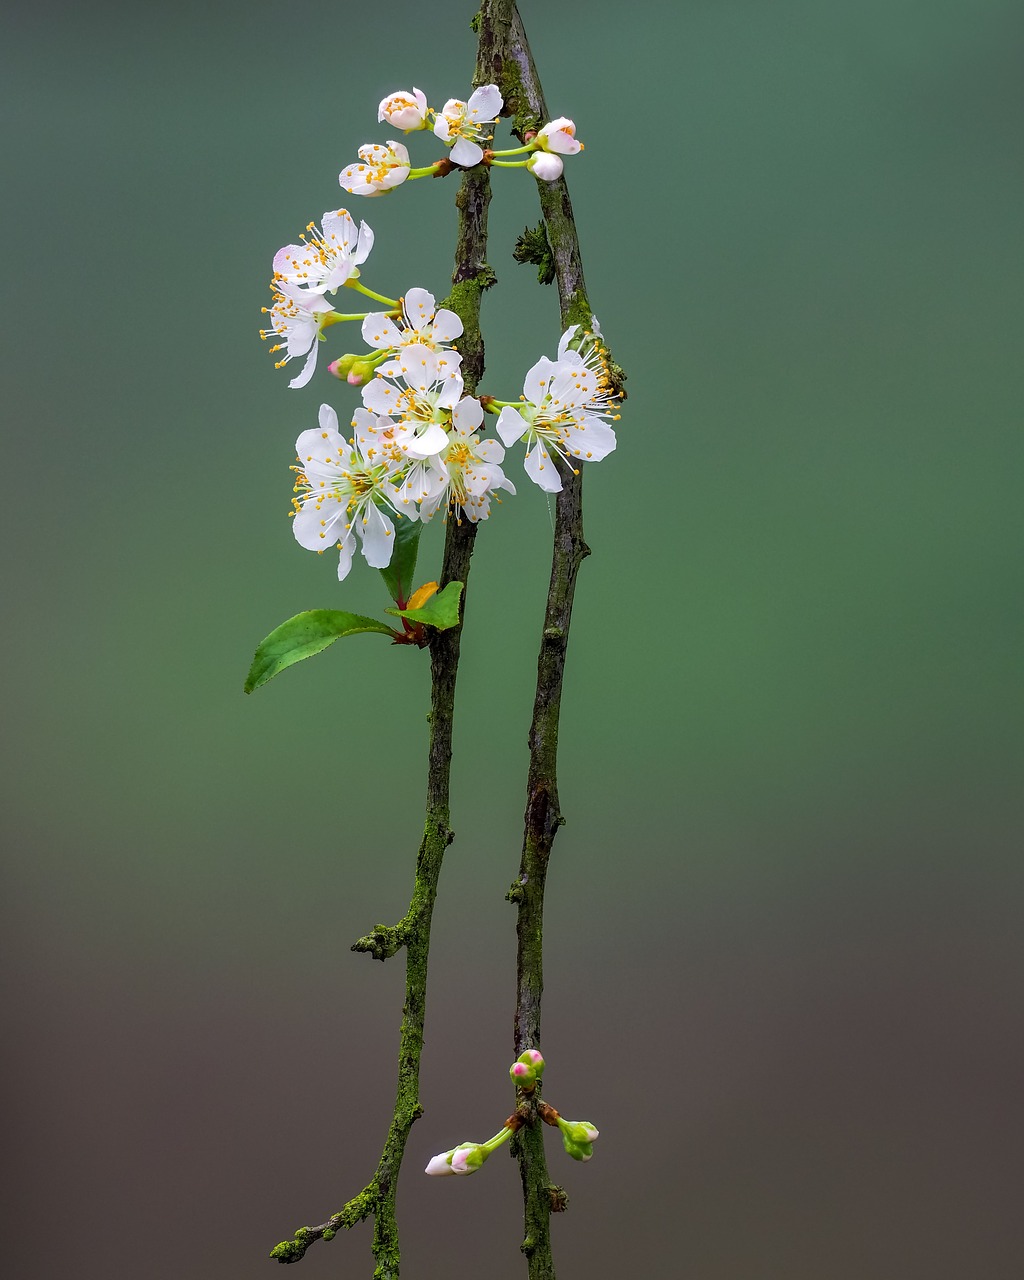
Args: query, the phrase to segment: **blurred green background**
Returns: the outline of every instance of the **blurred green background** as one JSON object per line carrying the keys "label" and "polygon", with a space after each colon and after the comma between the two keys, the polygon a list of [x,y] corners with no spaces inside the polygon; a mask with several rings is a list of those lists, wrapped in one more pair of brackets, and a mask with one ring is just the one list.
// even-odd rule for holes
{"label": "blurred green background", "polygon": [[[574,116],[587,152],[567,165],[593,304],[629,380],[618,453],[587,473],[587,540],[564,703],[561,780],[566,817],[550,875],[545,1036],[550,1101],[603,1130],[595,1159],[584,1168],[549,1150],[572,1207],[554,1226],[559,1276],[662,1275],[698,1280],[1016,1280],[1020,1273],[1021,991],[1021,76],[1024,12],[1009,0],[803,0],[571,5],[521,3],[553,113]],[[233,1280],[268,1274],[273,1243],[336,1209],[370,1177],[390,1111],[403,968],[349,953],[354,937],[404,911],[423,816],[426,656],[358,636],[245,699],[240,688],[255,642],[287,615],[312,606],[378,611],[380,580],[360,562],[341,588],[329,563],[297,548],[287,523],[293,441],[326,397],[345,412],[356,396],[324,375],[293,393],[257,338],[273,252],[326,209],[346,204],[377,233],[365,279],[388,294],[418,284],[444,295],[452,266],[454,178],[360,203],[335,181],[361,142],[387,137],[375,107],[385,92],[417,84],[434,104],[469,91],[472,5],[54,4],[12,10],[3,47],[6,272],[5,679],[7,1275]],[[546,500],[511,462],[520,491],[480,533],[463,651],[451,847],[441,884],[423,1082],[426,1116],[413,1128],[400,1196],[408,1277],[523,1275],[517,1173],[503,1156],[458,1184],[421,1176],[428,1155],[495,1130],[509,1107],[515,918],[503,895],[518,866],[528,719],[551,533]],[[532,179],[495,173],[485,389],[507,398],[559,335],[556,298],[510,257],[516,234],[537,216]],[[301,1265],[309,1277],[370,1274],[368,1227],[314,1248]],[[439,149],[413,136],[421,163]]]}

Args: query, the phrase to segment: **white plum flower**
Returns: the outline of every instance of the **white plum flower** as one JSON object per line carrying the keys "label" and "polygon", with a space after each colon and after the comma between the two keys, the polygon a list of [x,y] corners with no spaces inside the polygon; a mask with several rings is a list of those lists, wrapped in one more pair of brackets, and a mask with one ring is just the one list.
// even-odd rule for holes
{"label": "white plum flower", "polygon": [[457,521],[464,514],[473,524],[488,517],[492,493],[501,488],[515,495],[515,487],[505,476],[501,468],[505,450],[498,441],[491,439],[480,440],[475,433],[482,423],[484,412],[479,400],[466,396],[453,408],[447,447],[429,461],[431,472],[440,478],[440,484],[421,498],[420,517],[428,521],[442,504],[452,511]]}
{"label": "white plum flower", "polygon": [[274,281],[301,286],[314,293],[332,292],[359,274],[358,266],[366,260],[373,246],[373,232],[364,221],[357,231],[355,223],[346,209],[324,212],[321,228],[310,222],[301,238],[302,243],[284,246],[273,258]]}
{"label": "white plum flower", "polygon": [[[335,545],[339,550],[338,578],[342,581],[350,571],[358,531],[362,541],[362,553],[370,566],[384,569],[390,562],[395,541],[393,522],[378,503],[395,510],[395,489],[392,469],[387,458],[369,459],[357,441],[349,442],[339,433],[337,413],[325,403],[319,411],[319,429],[303,431],[295,442],[298,458],[296,490],[301,496],[294,499],[293,534],[302,547],[321,552]],[[416,519],[414,511],[407,518]]]}
{"label": "white plum flower", "polygon": [[386,145],[378,144],[366,144],[357,149],[361,161],[346,167],[339,175],[339,184],[350,193],[371,197],[382,195],[404,182],[409,175],[411,169],[407,147],[398,142],[389,140]]}
{"label": "white plum flower", "polygon": [[434,296],[422,288],[411,288],[402,299],[402,326],[398,325],[391,317],[384,313],[370,313],[362,322],[362,336],[368,345],[379,350],[395,349],[412,344],[421,344],[435,351],[444,349],[463,333],[463,324],[457,314],[445,308],[436,309]]}
{"label": "white plum flower", "polygon": [[387,96],[379,105],[378,122],[386,121],[396,128],[409,132],[426,128],[429,111],[425,95],[421,91],[414,87],[412,91],[399,90]]}
{"label": "white plum flower", "polygon": [[289,387],[297,389],[306,385],[312,377],[316,366],[320,336],[334,309],[321,294],[305,290],[294,284],[276,280],[271,286],[273,293],[273,307],[262,309],[270,318],[271,328],[260,332],[262,340],[274,335],[282,340],[269,348],[273,352],[285,350],[286,354],[275,366],[281,368],[291,360],[303,355],[307,357],[301,372],[289,382]]}
{"label": "white plum flower", "polygon": [[411,344],[400,349],[396,358],[383,364],[362,390],[363,404],[375,413],[409,422],[418,436],[417,450],[426,457],[440,452],[449,443],[445,428],[450,418],[450,412],[463,395],[463,381],[458,371],[462,359],[457,352],[445,350],[436,352],[421,344]]}
{"label": "white plum flower", "polygon": [[564,166],[561,156],[541,150],[532,154],[526,162],[526,166],[538,179],[551,182],[562,176]]}
{"label": "white plum flower", "polygon": [[483,149],[479,144],[479,139],[489,140],[491,135],[484,136],[484,128],[494,123],[504,104],[499,88],[494,84],[483,86],[475,90],[467,102],[455,99],[448,100],[441,112],[437,114],[433,131],[437,137],[451,146],[450,158],[454,163],[464,167],[472,167],[483,159]]}
{"label": "white plum flower", "polygon": [[575,136],[575,126],[573,121],[564,117],[559,117],[545,125],[539,130],[534,141],[536,146],[544,151],[565,154],[575,154],[584,149],[583,145]]}
{"label": "white plum flower", "polygon": [[362,406],[355,410],[352,422],[355,433],[355,441],[365,459],[374,465],[385,464],[391,473],[395,487],[394,499],[396,506],[410,507],[444,488],[445,480],[433,465],[439,437],[446,434],[437,427],[438,435],[418,436],[415,424],[408,420],[398,420],[376,414]]}
{"label": "white plum flower", "polygon": [[570,348],[578,330],[574,325],[562,337],[556,362],[543,357],[527,372],[520,406],[503,406],[495,429],[507,447],[524,438],[528,447],[524,465],[529,477],[546,492],[560,492],[563,483],[549,451],[561,456],[574,471],[576,460],[600,461],[616,448],[615,432],[603,419],[617,417],[610,410],[617,406],[603,347],[591,333],[584,336],[582,351]]}

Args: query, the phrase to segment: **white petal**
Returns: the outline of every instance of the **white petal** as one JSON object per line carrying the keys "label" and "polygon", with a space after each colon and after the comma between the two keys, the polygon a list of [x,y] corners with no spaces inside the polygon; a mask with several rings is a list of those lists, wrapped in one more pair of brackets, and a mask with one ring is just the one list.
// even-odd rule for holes
{"label": "white petal", "polygon": [[431,423],[409,445],[407,451],[410,457],[423,459],[439,453],[449,444],[449,436],[439,424]]}
{"label": "white petal", "polygon": [[412,343],[402,349],[398,357],[402,371],[403,378],[409,386],[423,392],[429,389],[437,380],[437,354],[421,343]]}
{"label": "white petal", "polygon": [[442,308],[436,312],[431,336],[435,342],[448,343],[463,334],[463,324],[459,316],[451,310]]}
{"label": "white petal", "polygon": [[350,193],[365,195],[371,193],[373,189],[367,181],[366,177],[368,170],[365,164],[354,163],[343,169],[339,175],[339,185]]}
{"label": "white petal", "polygon": [[473,397],[463,397],[453,409],[453,423],[460,434],[470,434],[483,423],[484,411],[479,400]]}
{"label": "white petal", "polygon": [[318,414],[318,421],[322,431],[331,431],[338,433],[339,425],[339,421],[337,413],[331,405],[322,402]]}
{"label": "white petal", "polygon": [[468,168],[477,165],[483,159],[483,150],[479,145],[460,136],[451,149],[450,156],[453,163]]}
{"label": "white petal", "polygon": [[363,540],[363,554],[368,564],[374,568],[386,568],[390,563],[395,542],[393,522],[372,503],[367,506],[358,524]]}
{"label": "white petal", "polygon": [[346,209],[334,211],[326,211],[322,217],[321,224],[325,241],[332,249],[349,253],[354,249],[356,241],[356,229],[354,221]]}
{"label": "white petal", "polygon": [[559,366],[546,357],[541,357],[528,372],[524,381],[523,392],[527,400],[533,404],[540,404],[544,399],[548,391],[550,382],[558,370]]}
{"label": "white petal", "polygon": [[308,352],[311,344],[315,346],[319,330],[318,322],[308,313],[289,320],[287,330],[285,331],[287,351],[289,358],[295,358]]}
{"label": "white petal", "polygon": [[299,389],[307,385],[312,378],[315,370],[320,342],[314,339],[301,372],[294,378],[289,381],[289,389]]}
{"label": "white petal", "polygon": [[463,379],[458,374],[454,374],[441,384],[441,389],[437,394],[436,407],[452,409],[462,397],[464,389]]}
{"label": "white petal", "polygon": [[433,295],[424,289],[416,287],[407,291],[404,298],[404,309],[406,320],[411,328],[419,332],[429,325],[435,310],[435,300]]}
{"label": "white petal", "polygon": [[499,464],[504,460],[505,450],[496,440],[488,438],[479,442],[476,447],[477,456],[484,462],[490,464]]}
{"label": "white petal", "polygon": [[592,415],[586,415],[583,424],[570,424],[566,430],[566,444],[573,456],[589,461],[600,461],[614,450],[617,442],[614,429]]}
{"label": "white petal", "polygon": [[311,499],[303,504],[292,520],[293,533],[297,542],[307,550],[322,551],[334,545],[342,537],[347,509],[339,500],[329,497],[318,503]]}
{"label": "white petal", "polygon": [[351,568],[355,545],[355,541],[350,529],[340,539],[338,574],[339,581],[343,581],[347,576]]}
{"label": "white petal", "polygon": [[528,429],[528,425],[521,415],[514,407],[504,406],[501,411],[496,424],[496,431],[506,446],[509,447],[521,438]]}
{"label": "white petal", "polygon": [[363,320],[361,328],[363,340],[370,346],[379,350],[383,350],[400,346],[402,337],[401,332],[390,317],[382,313],[371,313]]}
{"label": "white petal", "polygon": [[529,477],[543,490],[547,492],[559,492],[562,488],[562,482],[557,470],[542,441],[538,440],[533,449],[528,452],[524,461],[524,467]]}
{"label": "white petal", "polygon": [[443,114],[438,114],[435,120],[433,131],[438,138],[446,143],[450,141],[450,125],[447,117]]}
{"label": "white petal", "polygon": [[312,268],[313,260],[311,252],[308,246],[291,244],[283,247],[275,254],[273,261],[273,272],[288,281],[299,282],[306,279],[306,273]]}
{"label": "white petal", "polygon": [[453,349],[443,348],[437,353],[436,370],[436,375],[439,380],[448,381],[459,378],[461,386],[461,371],[462,355]]}
{"label": "white petal", "polygon": [[400,413],[401,397],[396,388],[380,377],[375,377],[362,387],[362,397],[364,405],[376,413],[387,415]]}
{"label": "white petal", "polygon": [[562,336],[558,345],[557,358],[560,362],[565,357],[566,353],[570,350],[569,345],[579,330],[579,325],[574,324],[567,329]]}
{"label": "white petal", "polygon": [[495,84],[482,86],[474,91],[467,103],[467,113],[471,120],[480,122],[494,120],[502,109],[503,101],[500,91]]}
{"label": "white petal", "polygon": [[373,246],[374,240],[374,234],[372,230],[365,222],[361,222],[354,254],[354,260],[356,264],[361,264],[366,260]]}

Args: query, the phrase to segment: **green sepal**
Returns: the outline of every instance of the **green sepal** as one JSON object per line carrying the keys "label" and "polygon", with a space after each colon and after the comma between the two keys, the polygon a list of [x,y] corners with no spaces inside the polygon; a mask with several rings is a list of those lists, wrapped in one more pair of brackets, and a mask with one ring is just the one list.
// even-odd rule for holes
{"label": "green sepal", "polygon": [[419,540],[423,529],[422,521],[406,517],[395,521],[395,541],[389,566],[379,570],[393,600],[400,606],[410,598],[413,592],[414,573],[417,560]]}
{"label": "green sepal", "polygon": [[393,637],[397,634],[392,627],[380,620],[343,611],[329,610],[312,610],[295,615],[272,631],[258,646],[244,688],[247,694],[262,686],[286,668],[325,649],[336,640],[345,636],[366,632],[375,632]]}
{"label": "green sepal", "polygon": [[411,621],[430,625],[439,630],[449,629],[459,624],[460,600],[464,583],[454,580],[442,590],[433,595],[423,606],[413,609],[385,609],[386,613],[402,617]]}

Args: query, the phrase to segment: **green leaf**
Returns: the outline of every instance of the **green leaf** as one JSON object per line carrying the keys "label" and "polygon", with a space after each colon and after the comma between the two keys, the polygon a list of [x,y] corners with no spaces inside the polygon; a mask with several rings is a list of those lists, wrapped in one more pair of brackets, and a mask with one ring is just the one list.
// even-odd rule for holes
{"label": "green leaf", "polygon": [[248,694],[265,684],[284,669],[323,650],[339,638],[364,632],[375,632],[394,637],[396,632],[383,621],[343,611],[327,610],[313,610],[300,613],[280,625],[265,638],[257,648],[244,688]]}
{"label": "green leaf", "polygon": [[464,583],[455,581],[450,583],[442,590],[434,595],[421,607],[414,609],[386,609],[385,612],[416,622],[428,624],[439,630],[447,629],[457,625],[459,621],[459,605]]}
{"label": "green leaf", "polygon": [[395,543],[390,564],[379,571],[392,597],[399,606],[407,601],[412,593],[419,541],[424,525],[419,521],[407,517],[395,521]]}

